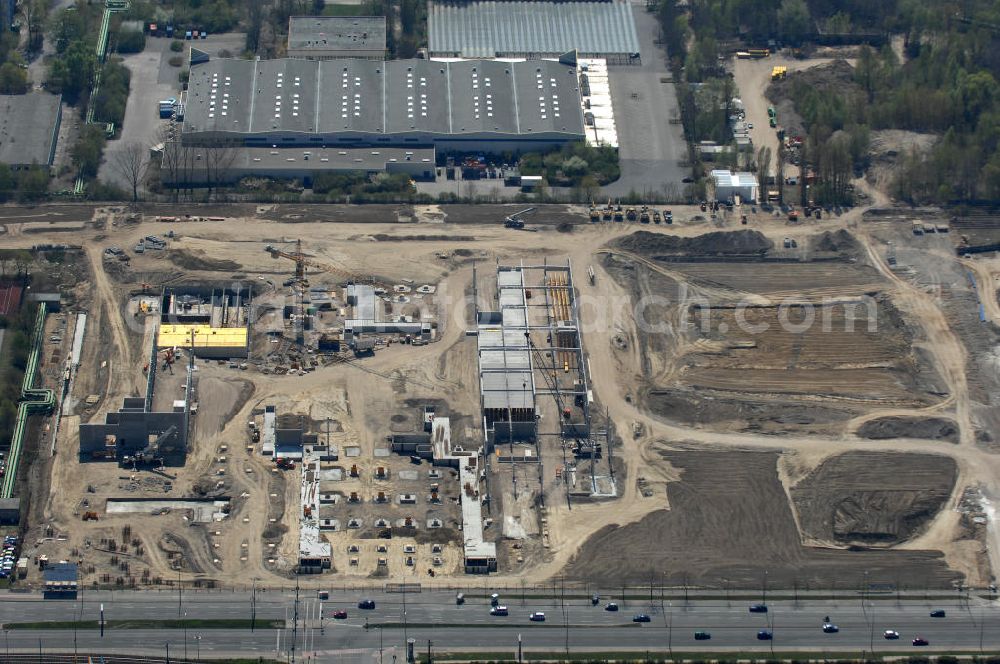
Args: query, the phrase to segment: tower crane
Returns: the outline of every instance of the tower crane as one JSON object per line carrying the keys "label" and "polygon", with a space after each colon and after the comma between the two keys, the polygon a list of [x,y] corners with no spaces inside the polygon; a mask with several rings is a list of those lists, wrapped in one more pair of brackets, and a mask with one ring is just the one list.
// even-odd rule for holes
{"label": "tower crane", "polygon": [[296,242],[296,249],[292,252],[282,250],[272,245],[268,245],[264,248],[274,258],[285,258],[295,262],[295,274],[294,278],[300,288],[308,287],[308,282],[304,275],[307,266],[329,273],[334,274],[346,279],[350,282],[360,281],[367,278],[344,269],[325,264],[308,258],[302,251],[302,242],[299,238]]}

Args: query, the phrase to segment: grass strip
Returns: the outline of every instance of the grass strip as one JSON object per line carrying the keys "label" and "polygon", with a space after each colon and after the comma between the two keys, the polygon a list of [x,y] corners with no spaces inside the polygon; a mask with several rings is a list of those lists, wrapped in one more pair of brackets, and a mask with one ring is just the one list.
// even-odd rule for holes
{"label": "grass strip", "polygon": [[[859,662],[859,650],[838,652],[796,651],[782,651],[776,649],[773,655],[765,651],[697,651],[687,652],[675,650],[671,652],[661,651],[609,651],[572,652],[568,654],[564,651],[526,651],[522,653],[521,661],[550,662],[615,662],[619,664],[665,662],[769,662],[840,662],[853,664]],[[508,664],[517,661],[516,647],[506,651],[478,652],[433,652],[432,662],[456,662]],[[919,656],[912,652],[896,651],[878,651],[878,659],[899,657],[904,663],[913,659],[927,660],[927,656]],[[978,651],[963,650],[927,653],[930,657],[937,658],[948,656],[983,657]],[[416,657],[418,664],[427,664],[427,657],[425,653]]]}
{"label": "grass strip", "polygon": [[[148,629],[250,629],[252,622],[248,619],[192,619],[150,620],[139,619],[135,620],[105,620],[105,629],[111,630]],[[100,629],[99,620],[87,620],[85,621],[50,621],[12,622],[4,624],[5,629],[42,630]],[[254,628],[285,628],[285,620],[257,620]]]}
{"label": "grass strip", "polygon": [[[504,628],[508,629],[515,628],[536,629],[547,628],[566,629],[568,626],[554,619],[550,622],[532,622],[527,625],[506,623],[501,621],[485,623],[421,623],[407,622],[405,627],[409,629],[459,629]],[[569,624],[568,629],[585,629],[597,627],[608,627],[617,628],[638,627],[642,624],[630,622],[605,626],[589,624]],[[382,623],[368,623],[368,629],[403,629],[405,625],[401,622],[386,622]]]}

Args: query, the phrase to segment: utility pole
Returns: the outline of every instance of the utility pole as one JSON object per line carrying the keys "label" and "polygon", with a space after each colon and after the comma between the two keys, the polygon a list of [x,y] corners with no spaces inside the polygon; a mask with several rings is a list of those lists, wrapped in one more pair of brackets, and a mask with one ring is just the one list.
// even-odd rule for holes
{"label": "utility pole", "polygon": [[252,581],[251,609],[250,626],[252,633],[255,628],[256,604],[256,577],[254,577]]}
{"label": "utility pole", "polygon": [[298,613],[299,605],[299,581],[297,576],[296,581],[295,596],[293,612],[293,635],[290,654],[290,663],[295,664],[295,654],[297,643]]}
{"label": "utility pole", "polygon": [[[178,568],[177,573],[178,597],[178,617],[180,618],[182,614],[182,584],[180,575],[180,571]],[[192,349],[194,347],[192,341]],[[192,358],[193,356],[193,349],[192,351]]]}
{"label": "utility pole", "polygon": [[432,641],[428,638],[427,645],[427,664],[432,664],[432,657],[431,653]]}
{"label": "utility pole", "polygon": [[407,591],[405,580],[404,576],[404,582],[402,586],[403,622],[403,626],[404,648],[408,642],[407,625],[406,595],[407,594],[406,589]]}

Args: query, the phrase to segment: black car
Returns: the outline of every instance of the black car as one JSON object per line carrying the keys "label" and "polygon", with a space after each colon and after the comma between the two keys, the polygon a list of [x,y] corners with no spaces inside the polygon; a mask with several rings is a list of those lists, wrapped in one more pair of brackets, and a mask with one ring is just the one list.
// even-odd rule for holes
{"label": "black car", "polygon": [[646,614],[637,614],[633,617],[632,621],[636,623],[649,623],[651,620],[650,616]]}
{"label": "black car", "polygon": [[824,633],[838,633],[840,628],[836,625],[831,623],[825,623],[822,628]]}
{"label": "black car", "polygon": [[616,612],[620,609],[619,608],[617,604],[613,602],[606,603],[605,610],[608,611],[612,612]]}
{"label": "black car", "polygon": [[917,637],[912,640],[912,646],[928,646],[929,644],[927,639],[921,637]]}
{"label": "black car", "polygon": [[711,639],[711,633],[704,631],[696,631],[694,635],[695,640],[707,640]]}
{"label": "black car", "polygon": [[757,640],[772,640],[773,636],[772,632],[768,630],[761,630],[757,632]]}
{"label": "black car", "polygon": [[768,613],[768,608],[766,604],[753,604],[749,606],[749,612],[754,613]]}
{"label": "black car", "polygon": [[946,610],[932,610],[929,615],[934,618],[942,618],[946,617]]}
{"label": "black car", "polygon": [[375,604],[374,600],[368,599],[362,599],[357,605],[359,609],[363,609],[370,610],[375,609]]}

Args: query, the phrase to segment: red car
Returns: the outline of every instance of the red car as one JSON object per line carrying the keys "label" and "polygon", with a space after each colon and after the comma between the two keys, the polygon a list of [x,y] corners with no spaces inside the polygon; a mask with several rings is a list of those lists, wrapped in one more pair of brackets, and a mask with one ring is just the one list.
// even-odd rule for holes
{"label": "red car", "polygon": [[334,619],[338,619],[342,620],[348,618],[348,614],[346,610],[335,610],[332,615]]}

